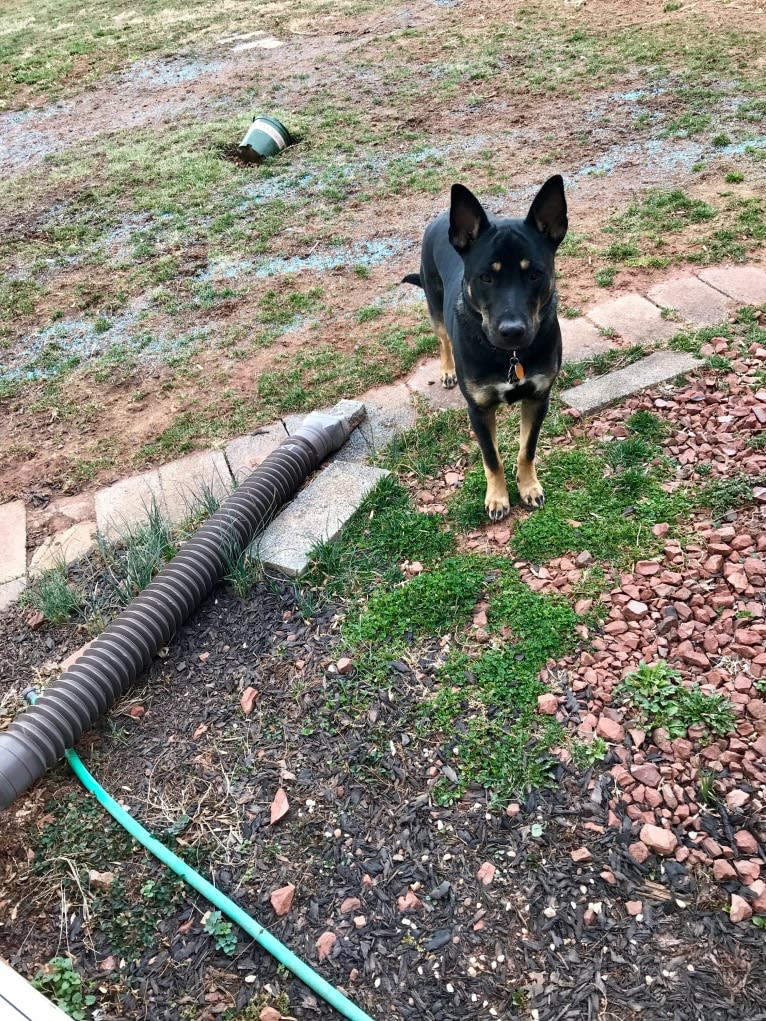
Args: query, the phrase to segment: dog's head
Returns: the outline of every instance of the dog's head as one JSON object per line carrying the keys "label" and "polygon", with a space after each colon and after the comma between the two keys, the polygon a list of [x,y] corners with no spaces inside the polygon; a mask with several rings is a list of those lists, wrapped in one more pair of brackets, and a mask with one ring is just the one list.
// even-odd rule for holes
{"label": "dog's head", "polygon": [[463,259],[467,297],[473,309],[481,315],[484,332],[489,342],[501,350],[522,351],[532,343],[538,331],[541,319],[555,294],[554,254],[567,232],[567,210],[562,176],[556,175],[547,180],[534,199],[526,219],[504,220],[491,223],[480,203],[468,189],[458,183],[452,186],[449,235],[450,242]]}

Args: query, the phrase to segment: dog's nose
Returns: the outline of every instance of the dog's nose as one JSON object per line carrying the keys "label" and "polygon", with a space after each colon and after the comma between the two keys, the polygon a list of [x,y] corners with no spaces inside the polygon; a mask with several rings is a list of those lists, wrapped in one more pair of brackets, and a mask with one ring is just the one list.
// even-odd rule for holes
{"label": "dog's nose", "polygon": [[510,342],[520,341],[525,335],[525,326],[521,320],[506,319],[499,321],[497,328],[498,335],[505,341]]}

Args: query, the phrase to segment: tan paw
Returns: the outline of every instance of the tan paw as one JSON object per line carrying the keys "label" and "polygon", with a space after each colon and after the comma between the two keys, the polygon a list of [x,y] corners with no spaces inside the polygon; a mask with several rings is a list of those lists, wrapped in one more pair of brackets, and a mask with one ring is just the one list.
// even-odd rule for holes
{"label": "tan paw", "polygon": [[442,372],[440,377],[442,386],[447,389],[451,389],[455,387],[457,383],[457,377],[454,369],[454,370]]}
{"label": "tan paw", "polygon": [[510,503],[507,491],[503,492],[495,491],[491,493],[488,487],[485,502],[485,508],[491,521],[496,522],[501,520],[507,516],[510,512]]}
{"label": "tan paw", "polygon": [[545,500],[543,489],[536,478],[522,483],[519,479],[518,484],[521,502],[527,509],[538,509],[543,507]]}

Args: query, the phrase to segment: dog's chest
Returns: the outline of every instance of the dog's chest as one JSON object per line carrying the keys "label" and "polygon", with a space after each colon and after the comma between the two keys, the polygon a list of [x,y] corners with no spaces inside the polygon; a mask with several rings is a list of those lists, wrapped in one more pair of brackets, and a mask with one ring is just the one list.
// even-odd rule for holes
{"label": "dog's chest", "polygon": [[551,382],[550,377],[540,374],[536,374],[527,377],[523,380],[485,382],[469,384],[468,389],[473,400],[481,407],[488,407],[501,403],[513,403],[521,399],[530,398],[541,396],[550,388]]}

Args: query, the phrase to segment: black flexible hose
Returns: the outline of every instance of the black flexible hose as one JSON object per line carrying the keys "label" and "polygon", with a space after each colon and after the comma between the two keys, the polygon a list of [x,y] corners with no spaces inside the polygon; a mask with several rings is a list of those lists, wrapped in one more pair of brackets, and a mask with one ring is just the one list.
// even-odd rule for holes
{"label": "black flexible hose", "polygon": [[297,433],[285,440],[208,519],[140,595],[135,598],[62,676],[48,687],[42,696],[0,735],[0,810],[4,809],[46,772],[120,697],[147,668],[188,617],[206,599],[232,563],[326,457],[344,443],[354,426],[346,419],[316,413],[309,416]]}

